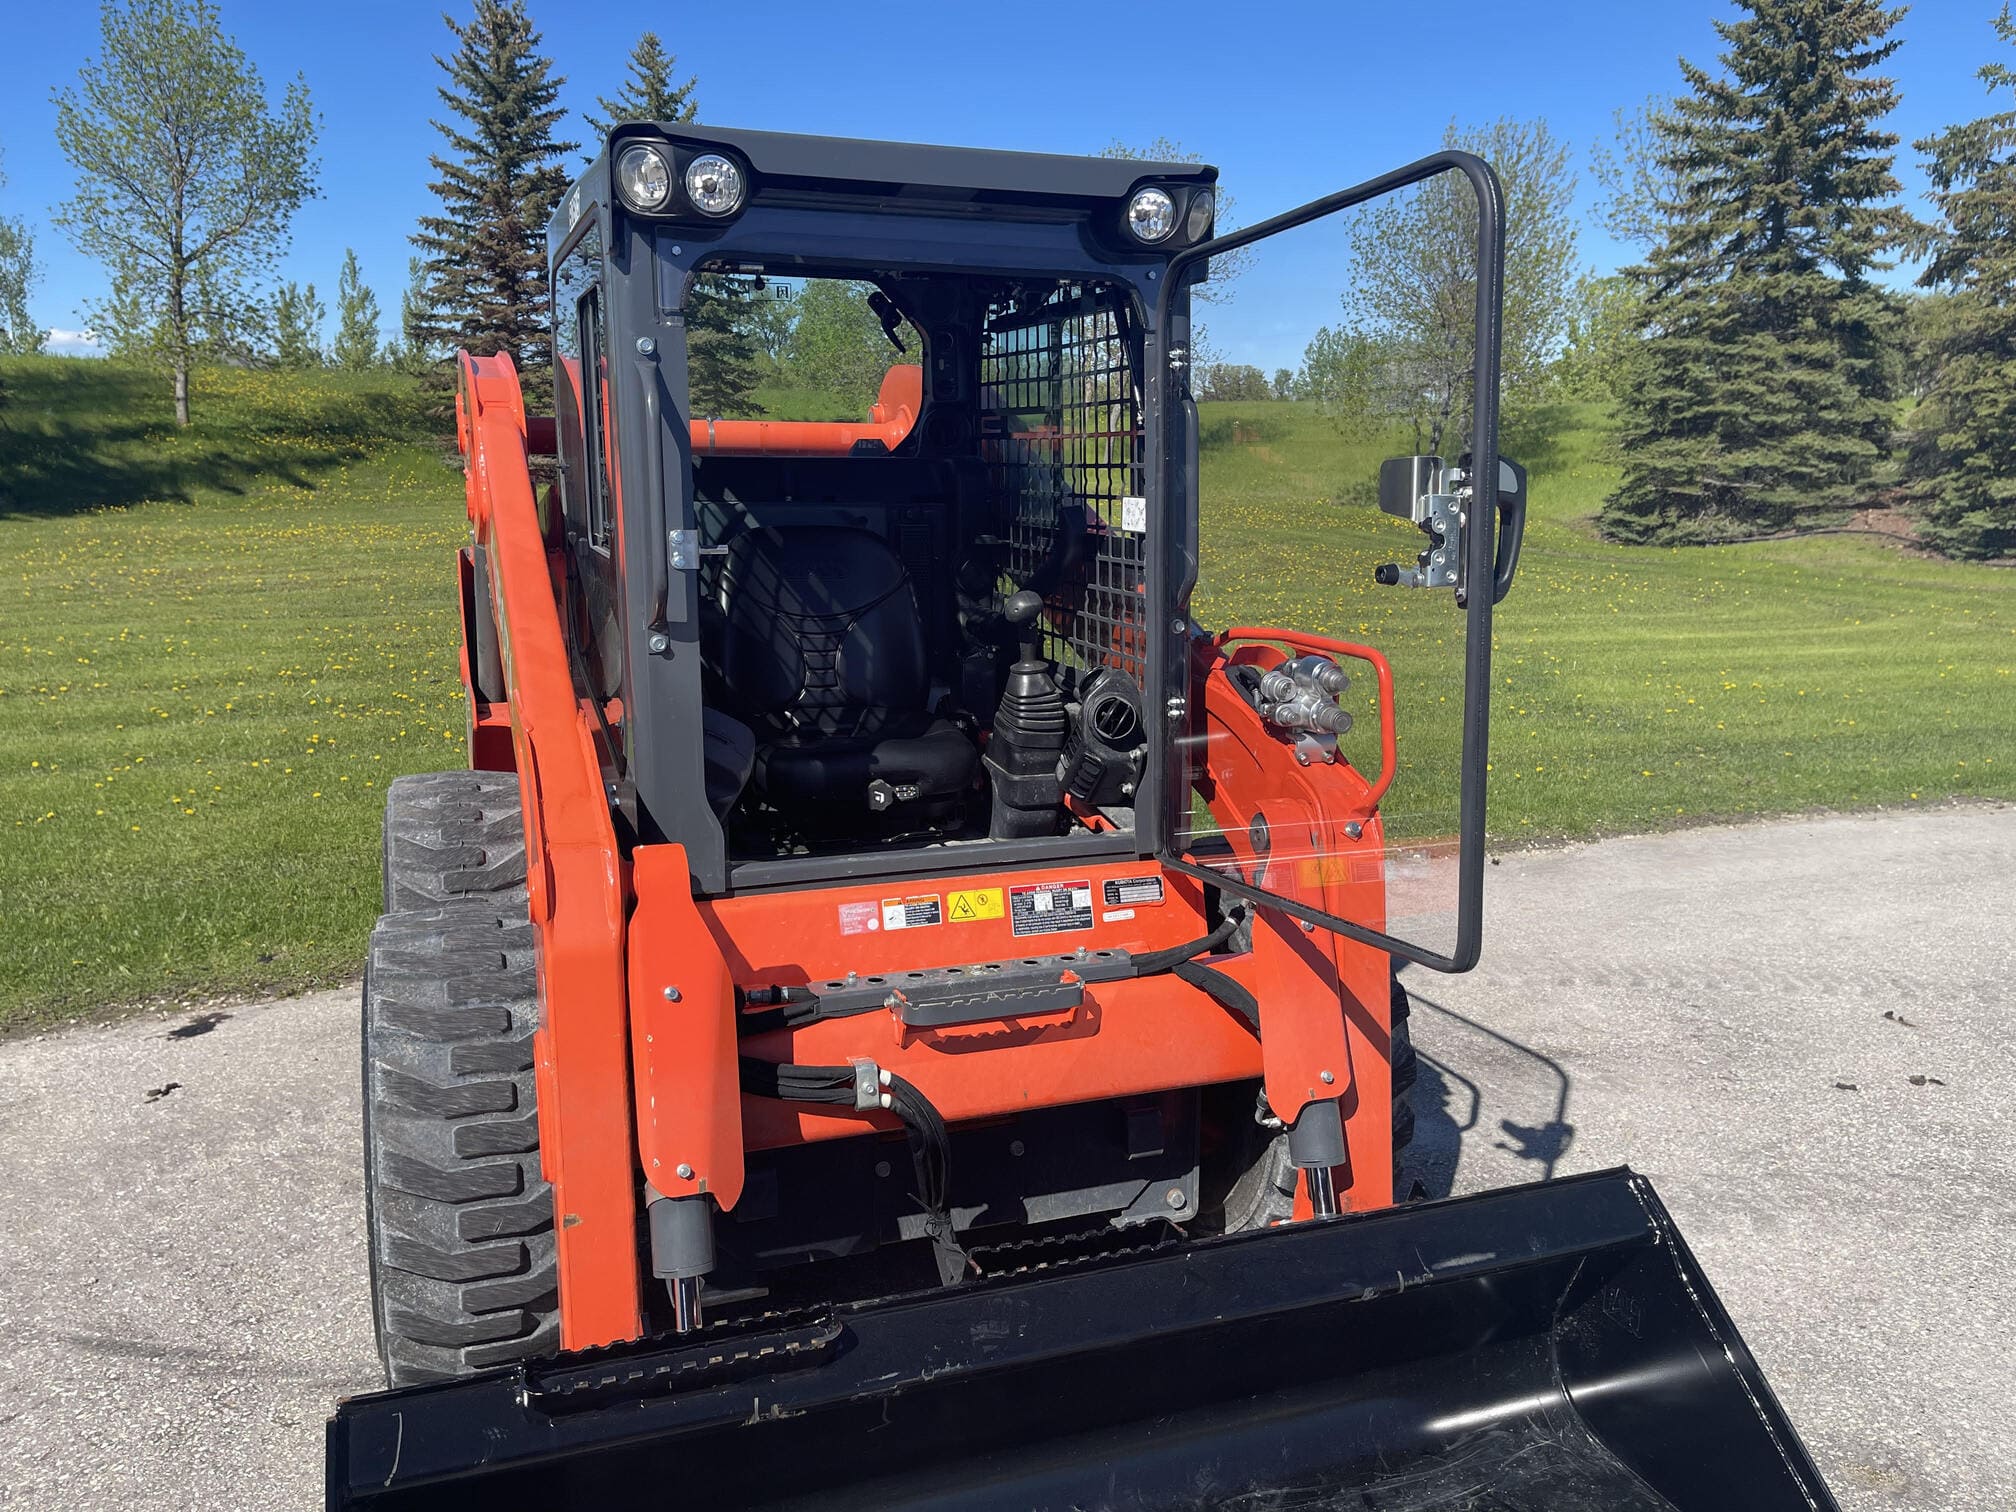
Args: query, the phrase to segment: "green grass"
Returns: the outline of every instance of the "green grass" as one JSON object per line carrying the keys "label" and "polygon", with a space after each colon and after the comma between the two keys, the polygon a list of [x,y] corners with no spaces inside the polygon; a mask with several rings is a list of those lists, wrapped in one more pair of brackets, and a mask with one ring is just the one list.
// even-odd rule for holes
{"label": "green grass", "polygon": [[[1505,841],[1642,830],[1704,818],[1924,802],[1956,796],[2016,797],[2016,571],[1923,559],[1873,539],[1841,535],[1716,548],[1624,548],[1600,542],[1590,523],[1616,476],[1594,412],[1573,412],[1553,445],[1522,457],[1533,464],[1528,535],[1516,588],[1497,613],[1494,664],[1490,828]],[[1347,445],[1318,413],[1301,404],[1206,405],[1203,420],[1204,567],[1199,619],[1298,626],[1377,644],[1394,660],[1402,766],[1386,809],[1401,833],[1442,834],[1452,826],[1461,631],[1449,594],[1376,587],[1370,574],[1377,560],[1409,561],[1423,538],[1380,516],[1359,495],[1381,448]],[[1353,751],[1366,752],[1376,728],[1369,699],[1358,702]]]}
{"label": "green grass", "polygon": [[[100,1006],[168,996],[301,987],[354,974],[378,900],[377,852],[383,788],[393,776],[462,762],[451,549],[463,536],[460,484],[410,383],[390,377],[199,374],[193,431],[174,431],[164,381],[98,362],[0,361],[12,405],[0,419],[0,914],[0,1027],[46,1023]],[[1698,818],[2016,793],[2016,573],[1927,561],[1854,537],[1678,551],[1604,546],[1586,527],[1611,479],[1592,416],[1582,415],[1536,463],[1528,550],[1516,592],[1499,613],[1491,823],[1508,840],[1651,828]],[[1293,404],[1205,407],[1206,574],[1199,617],[1299,625],[1385,646],[1398,668],[1403,768],[1388,807],[1396,830],[1432,835],[1450,822],[1460,626],[1446,595],[1373,587],[1372,563],[1410,557],[1419,539],[1361,502],[1381,448],[1347,446],[1318,414]],[[1354,692],[1360,750],[1375,730],[1363,677]]]}
{"label": "green grass", "polygon": [[377,836],[385,783],[400,773],[456,766],[463,758],[451,551],[464,531],[459,473],[446,464],[410,382],[392,377],[199,373],[192,430],[174,430],[165,380],[99,363],[48,359],[0,362],[11,403],[0,417],[0,907],[0,1026],[19,1026],[158,995],[298,987],[353,974],[377,904]]}

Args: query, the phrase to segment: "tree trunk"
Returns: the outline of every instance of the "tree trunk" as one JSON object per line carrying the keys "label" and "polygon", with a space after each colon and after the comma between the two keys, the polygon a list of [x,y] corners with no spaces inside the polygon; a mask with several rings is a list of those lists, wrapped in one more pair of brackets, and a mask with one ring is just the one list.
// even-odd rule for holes
{"label": "tree trunk", "polygon": [[175,242],[176,262],[170,273],[169,288],[169,326],[174,392],[175,417],[178,428],[186,428],[191,424],[188,391],[189,336],[185,286],[185,271],[182,265],[180,233],[178,226]]}

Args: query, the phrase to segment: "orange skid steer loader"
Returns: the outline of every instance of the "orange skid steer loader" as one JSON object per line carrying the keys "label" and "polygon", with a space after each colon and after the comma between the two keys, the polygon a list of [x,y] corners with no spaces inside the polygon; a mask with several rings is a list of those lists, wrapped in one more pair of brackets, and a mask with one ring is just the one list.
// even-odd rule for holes
{"label": "orange skid steer loader", "polygon": [[[366,1182],[374,1322],[391,1390],[341,1403],[327,1435],[331,1508],[1346,1507],[1389,1509],[1831,1508],[1829,1493],[1649,1186],[1625,1170],[1439,1202],[1395,1202],[1414,1061],[1398,964],[1463,972],[1479,957],[1492,609],[1514,584],[1526,481],[1496,446],[1502,198],[1484,162],[1449,151],[1244,230],[1214,236],[1214,169],[626,123],[566,197],[550,228],[555,416],[529,417],[509,358],[461,356],[457,413],[473,539],[459,558],[472,769],[396,782],[386,812],[385,901],[364,987]],[[1439,696],[1399,686],[1380,648],[1283,627],[1205,624],[1204,559],[1250,544],[1199,518],[1191,299],[1216,257],[1431,183],[1467,197],[1476,269],[1462,455],[1387,461],[1370,514],[1407,545],[1402,562],[1358,564],[1458,651]],[[704,340],[780,280],[839,281],[904,349],[864,422],[790,422],[697,413]],[[1410,786],[1443,800],[1444,823],[1394,817]]]}

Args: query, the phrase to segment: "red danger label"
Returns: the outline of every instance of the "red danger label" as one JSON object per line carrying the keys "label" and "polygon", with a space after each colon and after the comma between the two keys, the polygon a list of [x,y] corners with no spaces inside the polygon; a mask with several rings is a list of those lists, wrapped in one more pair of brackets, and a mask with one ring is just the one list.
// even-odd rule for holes
{"label": "red danger label", "polygon": [[1013,934],[1019,937],[1088,929],[1093,926],[1093,892],[1089,879],[1068,882],[1011,888],[1008,893]]}

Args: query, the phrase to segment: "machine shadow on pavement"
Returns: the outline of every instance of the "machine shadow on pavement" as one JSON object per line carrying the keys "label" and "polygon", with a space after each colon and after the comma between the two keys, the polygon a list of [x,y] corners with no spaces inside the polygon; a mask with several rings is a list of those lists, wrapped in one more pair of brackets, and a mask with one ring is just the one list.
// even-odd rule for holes
{"label": "machine shadow on pavement", "polygon": [[1555,1177],[1577,1131],[1567,1117],[1573,1078],[1558,1061],[1537,1049],[1422,995],[1417,978],[1408,982],[1419,1067],[1411,1098],[1416,1128],[1397,1190],[1406,1197],[1418,1182],[1421,1196],[1438,1199],[1456,1192],[1467,1154],[1471,1168],[1465,1190]]}

